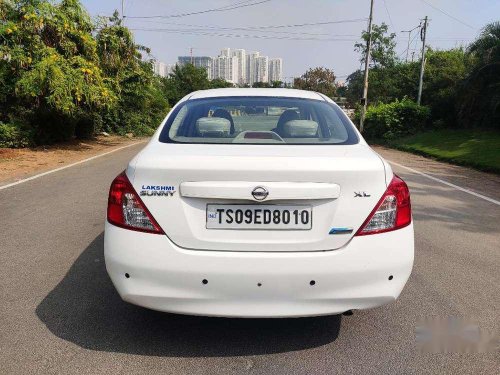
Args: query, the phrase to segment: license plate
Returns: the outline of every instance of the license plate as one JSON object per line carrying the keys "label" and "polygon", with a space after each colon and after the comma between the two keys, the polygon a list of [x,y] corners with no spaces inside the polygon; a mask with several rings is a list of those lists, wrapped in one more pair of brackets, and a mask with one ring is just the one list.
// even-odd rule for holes
{"label": "license plate", "polygon": [[312,227],[312,207],[303,205],[230,205],[208,204],[206,212],[206,229],[238,229],[267,230],[310,230]]}

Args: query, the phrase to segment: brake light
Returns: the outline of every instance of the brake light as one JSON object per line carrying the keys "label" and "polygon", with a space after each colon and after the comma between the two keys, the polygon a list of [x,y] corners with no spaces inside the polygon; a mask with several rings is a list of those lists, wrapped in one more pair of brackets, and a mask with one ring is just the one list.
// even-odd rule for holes
{"label": "brake light", "polygon": [[151,233],[162,234],[164,233],[145,206],[132,186],[124,171],[122,173],[115,178],[111,185],[109,193],[107,212],[107,219],[109,223],[127,229]]}
{"label": "brake light", "polygon": [[406,183],[395,174],[386,191],[356,234],[358,236],[386,232],[402,228],[409,225],[412,219],[411,214],[411,206],[409,189]]}

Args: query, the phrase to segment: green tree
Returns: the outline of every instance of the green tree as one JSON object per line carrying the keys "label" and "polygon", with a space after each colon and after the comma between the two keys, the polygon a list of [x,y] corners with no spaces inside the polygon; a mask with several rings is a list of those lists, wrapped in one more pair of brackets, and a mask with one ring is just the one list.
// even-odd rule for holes
{"label": "green tree", "polygon": [[121,133],[133,133],[137,135],[144,135],[151,134],[159,124],[168,107],[167,99],[164,94],[164,88],[161,79],[154,75],[152,68],[152,60],[144,59],[143,53],[149,54],[149,49],[140,45],[135,44],[132,34],[129,29],[123,26],[117,12],[110,18],[101,20],[101,27],[96,36],[97,50],[100,57],[100,64],[108,79],[112,84],[119,101],[115,107],[102,111],[100,115],[103,128],[109,131]]}
{"label": "green tree", "polygon": [[101,66],[108,76],[117,77],[123,69],[127,69],[132,65],[136,64],[141,57],[138,46],[134,43],[132,34],[128,28],[121,26],[121,20],[116,10],[111,18],[102,17],[99,22],[100,26],[96,37],[97,45],[97,49],[100,59]]}
{"label": "green tree", "polygon": [[457,126],[457,102],[461,90],[461,86],[464,80],[470,72],[470,68],[473,64],[472,58],[461,48],[457,48],[443,51],[429,49],[426,54],[426,66],[422,98],[422,104],[431,107],[432,119],[435,125],[444,126]]}
{"label": "green tree", "polygon": [[[406,97],[416,100],[419,63],[398,63],[390,67],[377,67],[370,69],[368,96],[369,100],[369,104],[386,103]],[[347,81],[346,97],[351,105],[358,103],[362,95],[364,78],[363,72],[359,69],[347,77]]]}
{"label": "green tree", "polygon": [[[372,44],[370,60],[372,65],[376,67],[386,67],[393,66],[397,61],[397,56],[395,51],[396,43],[396,34],[394,33],[388,34],[388,27],[384,22],[380,25],[373,24],[372,29]],[[364,42],[355,43],[355,51],[361,53],[360,60],[362,63],[366,60],[367,46],[369,36],[368,32],[363,31],[361,37]]]}
{"label": "green tree", "polygon": [[270,82],[271,87],[276,88],[280,88],[284,87],[284,83],[282,81],[278,80]]}
{"label": "green tree", "polygon": [[[429,48],[426,53],[426,67],[423,84],[422,104],[429,107],[431,111],[431,122],[434,126],[499,127],[500,121],[500,22],[495,22],[486,26],[476,41],[470,45],[468,49],[458,48],[447,50],[434,50]],[[370,105],[389,103],[407,98],[415,101],[418,88],[419,62],[406,63],[398,61],[394,52],[395,43],[393,34],[387,36],[387,25],[374,26],[372,66],[370,73],[368,96]],[[363,89],[363,72],[359,70],[348,76],[346,95],[348,102],[352,105],[357,105]],[[354,49],[361,53],[362,62],[366,52],[366,45],[357,42]],[[365,32],[362,37],[367,41],[367,36]]]}
{"label": "green tree", "polygon": [[468,47],[468,51],[476,57],[478,61],[477,62],[479,66],[487,66],[498,63],[500,60],[500,20],[487,25],[483,28],[480,36]]}
{"label": "green tree", "polygon": [[336,94],[335,75],[333,71],[327,68],[321,67],[310,69],[300,77],[294,79],[294,88],[305,90],[314,91],[322,93],[330,97],[334,97]]}
{"label": "green tree", "polygon": [[[456,124],[456,104],[462,81],[466,78],[472,64],[472,60],[462,48],[443,51],[429,49],[426,55],[427,59],[422,99],[422,104],[430,106],[432,113],[432,120],[435,124],[452,126]],[[398,62],[391,66],[383,67],[375,67],[370,70],[370,83],[368,92],[369,104],[389,103],[406,98],[416,101],[420,64],[417,62]],[[347,78],[348,85],[346,95],[350,104],[355,105],[361,96],[363,85],[363,71],[356,71]]]}
{"label": "green tree", "polygon": [[[396,43],[396,34],[392,33],[388,35],[388,27],[384,22],[380,25],[373,24],[372,29],[372,46],[370,60],[371,64],[368,97],[370,103],[389,102],[398,98],[402,98],[406,96],[413,97],[412,90],[408,90],[407,86],[410,82],[410,77],[413,78],[413,72],[417,65],[399,65],[395,51]],[[345,92],[348,102],[352,106],[356,106],[362,96],[364,81],[364,74],[360,69],[347,76],[347,88]],[[361,35],[363,42],[359,42],[354,45],[354,50],[360,53],[360,62],[364,63],[366,58],[369,35],[365,30]]]}
{"label": "green tree", "polygon": [[336,93],[338,97],[346,97],[347,93],[347,89],[348,89],[346,85],[338,85],[337,83],[337,88]]}
{"label": "green tree", "polygon": [[254,82],[252,85],[253,88],[269,88],[271,87],[270,83],[266,82]]}
{"label": "green tree", "polygon": [[210,88],[210,82],[207,75],[206,69],[201,67],[196,67],[191,64],[187,64],[183,65],[176,65],[173,71],[168,77],[164,79],[165,94],[168,99],[170,104],[173,105],[176,103],[186,95],[194,91],[206,89]]}
{"label": "green tree", "polygon": [[217,79],[212,79],[210,82],[210,88],[225,88],[231,87],[235,86],[231,83],[221,78],[215,78]]}
{"label": "green tree", "polygon": [[500,22],[497,21],[487,25],[482,31],[479,37],[469,46],[468,51],[469,55],[474,58],[475,62],[472,72],[463,83],[460,95],[458,117],[460,124],[465,127],[471,127],[475,126],[484,127],[493,127],[500,128]]}
{"label": "green tree", "polygon": [[116,100],[111,87],[106,81],[99,66],[96,44],[91,32],[93,27],[89,15],[77,0],[63,0],[55,4],[45,0],[18,0],[0,2],[0,74],[0,120],[15,123],[21,122],[28,128],[34,138],[40,143],[62,140],[70,138],[78,125],[77,115],[114,105]]}

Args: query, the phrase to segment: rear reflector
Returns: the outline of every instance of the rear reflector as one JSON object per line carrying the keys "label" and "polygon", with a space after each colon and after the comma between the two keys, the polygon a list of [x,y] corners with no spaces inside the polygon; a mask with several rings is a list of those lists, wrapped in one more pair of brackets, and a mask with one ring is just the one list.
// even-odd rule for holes
{"label": "rear reflector", "polygon": [[123,172],[115,178],[111,185],[109,193],[107,213],[108,222],[114,225],[127,229],[150,233],[161,234],[165,233],[156,222],[143,203],[135,191],[125,173]]}
{"label": "rear reflector", "polygon": [[411,214],[411,206],[409,189],[406,183],[395,174],[386,191],[356,234],[358,236],[386,232],[402,228],[409,225],[412,219]]}

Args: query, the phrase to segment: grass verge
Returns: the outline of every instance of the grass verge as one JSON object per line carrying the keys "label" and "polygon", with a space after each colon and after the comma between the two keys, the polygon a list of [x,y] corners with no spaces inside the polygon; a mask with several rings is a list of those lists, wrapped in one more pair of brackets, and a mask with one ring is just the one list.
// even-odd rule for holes
{"label": "grass verge", "polygon": [[401,150],[435,158],[444,161],[455,164],[467,166],[484,171],[500,174],[500,131],[490,130],[463,130],[444,129],[440,130],[430,131],[388,142],[388,146]]}

